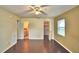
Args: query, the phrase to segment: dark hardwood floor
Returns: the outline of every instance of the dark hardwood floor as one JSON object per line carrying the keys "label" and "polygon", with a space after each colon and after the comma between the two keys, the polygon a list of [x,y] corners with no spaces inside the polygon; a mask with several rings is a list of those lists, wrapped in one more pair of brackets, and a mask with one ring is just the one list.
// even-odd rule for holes
{"label": "dark hardwood floor", "polygon": [[52,40],[51,41],[45,40],[29,40],[25,39],[27,40],[18,40],[16,45],[15,45],[5,52],[6,53],[68,53],[68,51],[66,50],[56,42]]}

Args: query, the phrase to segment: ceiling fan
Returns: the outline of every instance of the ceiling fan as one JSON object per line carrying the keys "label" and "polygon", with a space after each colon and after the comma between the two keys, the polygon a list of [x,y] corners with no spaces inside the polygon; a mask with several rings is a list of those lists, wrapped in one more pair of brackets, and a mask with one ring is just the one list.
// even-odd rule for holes
{"label": "ceiling fan", "polygon": [[44,12],[43,8],[49,6],[47,5],[43,5],[35,6],[37,5],[32,5],[27,7],[30,9],[26,11],[28,12],[32,12],[36,15],[42,14],[47,15],[45,11]]}

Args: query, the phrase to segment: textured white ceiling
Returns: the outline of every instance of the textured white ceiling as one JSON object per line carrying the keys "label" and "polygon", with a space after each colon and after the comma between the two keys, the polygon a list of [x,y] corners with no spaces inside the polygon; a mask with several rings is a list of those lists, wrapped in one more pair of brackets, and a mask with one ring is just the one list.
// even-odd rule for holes
{"label": "textured white ceiling", "polygon": [[30,5],[2,5],[4,6],[0,6],[7,10],[16,14],[19,16],[24,17],[54,17],[63,13],[77,6],[75,5],[49,5],[47,6],[42,8],[43,11],[47,13],[47,15],[42,14],[38,15],[33,14],[35,13],[27,12],[27,10],[29,10],[28,6]]}

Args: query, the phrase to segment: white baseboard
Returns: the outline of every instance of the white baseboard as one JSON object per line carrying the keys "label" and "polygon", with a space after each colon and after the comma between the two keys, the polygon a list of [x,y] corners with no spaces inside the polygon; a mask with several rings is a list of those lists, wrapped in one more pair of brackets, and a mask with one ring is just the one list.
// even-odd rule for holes
{"label": "white baseboard", "polygon": [[3,51],[0,53],[3,53],[9,49],[17,43],[18,42],[16,42],[12,44],[7,48]]}
{"label": "white baseboard", "polygon": [[71,53],[73,52],[71,51],[63,45],[58,41],[55,39],[54,40],[58,43],[68,51]]}

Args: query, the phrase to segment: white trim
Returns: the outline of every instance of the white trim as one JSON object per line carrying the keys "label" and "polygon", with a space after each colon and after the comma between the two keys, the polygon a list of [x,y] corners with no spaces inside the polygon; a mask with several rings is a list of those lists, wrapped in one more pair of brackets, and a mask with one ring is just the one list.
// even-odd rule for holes
{"label": "white trim", "polygon": [[67,50],[71,53],[73,52],[71,51],[63,45],[58,41],[55,39],[54,40]]}
{"label": "white trim", "polygon": [[3,51],[0,53],[3,53],[9,49],[17,43],[16,41],[15,43],[14,43],[7,48]]}

